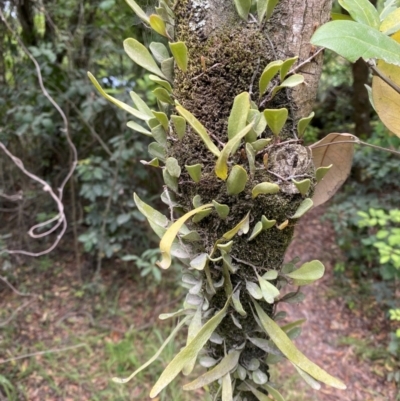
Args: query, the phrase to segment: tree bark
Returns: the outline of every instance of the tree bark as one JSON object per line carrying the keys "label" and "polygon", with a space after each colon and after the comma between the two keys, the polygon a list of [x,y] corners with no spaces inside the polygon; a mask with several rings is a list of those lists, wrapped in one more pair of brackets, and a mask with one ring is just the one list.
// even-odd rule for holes
{"label": "tree bark", "polygon": [[[234,227],[249,213],[250,219],[250,230],[265,216],[270,220],[276,220],[276,226],[263,232],[250,242],[247,235],[235,236],[230,254],[232,265],[228,275],[234,289],[240,289],[240,298],[248,316],[240,316],[231,311],[216,330],[223,340],[223,344],[209,341],[207,347],[208,354],[216,359],[222,357],[225,351],[239,348],[245,344],[239,362],[246,370],[254,358],[261,360],[261,371],[268,375],[268,367],[264,362],[267,354],[247,340],[247,336],[262,337],[252,311],[252,301],[246,290],[246,281],[258,283],[256,272],[261,275],[270,270],[281,270],[285,252],[292,238],[296,220],[290,218],[304,199],[287,177],[294,176],[312,176],[312,184],[308,196],[312,197],[314,182],[314,170],[309,151],[297,141],[296,128],[299,118],[306,117],[311,111],[315,98],[322,65],[322,52],[296,72],[304,75],[305,83],[294,90],[283,90],[262,108],[274,109],[286,107],[289,111],[289,117],[278,139],[256,156],[257,168],[253,176],[249,170],[244,147],[240,148],[231,159],[232,164],[240,165],[246,170],[250,178],[244,191],[236,195],[228,196],[224,182],[216,177],[214,172],[215,158],[193,130],[188,130],[182,140],[173,142],[168,149],[168,156],[176,158],[180,166],[202,164],[202,177],[198,183],[193,182],[183,167],[176,196],[179,203],[187,211],[191,209],[194,196],[200,195],[203,204],[213,201],[230,206],[230,213],[224,221],[214,213],[195,224],[188,225],[201,234],[202,244],[192,249],[193,256],[200,251],[212,253],[216,242],[228,231]],[[188,71],[175,70],[174,94],[177,100],[205,126],[216,145],[227,143],[227,124],[234,97],[244,91],[250,92],[252,100],[257,103],[259,99],[258,81],[265,66],[271,61],[299,56],[298,65],[312,56],[316,50],[310,45],[309,41],[316,28],[328,20],[332,0],[282,0],[276,7],[270,19],[260,27],[256,21],[245,22],[239,18],[233,1],[221,0],[179,0],[175,9],[176,40],[184,41],[188,47],[189,59]],[[210,308],[221,309],[225,303],[229,292],[227,288],[227,267],[220,262],[210,262],[210,273],[213,283],[225,277],[225,287],[217,288],[213,295],[204,284],[203,295],[210,303]],[[252,197],[252,188],[260,182],[274,182],[280,186],[279,194]],[[276,311],[276,305],[262,303],[263,309],[272,317]],[[274,137],[268,127],[261,136],[265,138]],[[231,313],[239,322],[243,330],[233,323]],[[257,400],[249,393],[245,393],[248,401]],[[286,222],[288,227],[282,228],[281,224]]]}

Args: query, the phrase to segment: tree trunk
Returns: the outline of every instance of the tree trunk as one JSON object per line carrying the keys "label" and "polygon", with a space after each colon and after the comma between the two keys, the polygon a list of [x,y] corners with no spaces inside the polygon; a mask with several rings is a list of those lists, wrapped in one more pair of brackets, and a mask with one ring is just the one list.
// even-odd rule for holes
{"label": "tree trunk", "polygon": [[[278,139],[256,156],[256,172],[251,174],[243,145],[231,158],[232,165],[240,165],[247,171],[249,178],[244,191],[236,195],[228,195],[225,182],[214,176],[215,158],[193,130],[188,130],[182,140],[173,142],[168,151],[168,156],[176,158],[180,166],[202,164],[202,179],[196,184],[182,168],[176,200],[187,211],[193,209],[192,203],[195,196],[200,195],[203,204],[215,201],[229,206],[230,212],[225,221],[213,213],[189,227],[201,233],[203,248],[208,254],[212,253],[216,242],[228,231],[235,227],[249,212],[250,230],[265,216],[270,220],[276,220],[276,226],[259,234],[254,240],[248,241],[249,235],[235,236],[230,254],[232,264],[228,273],[226,267],[221,261],[211,262],[209,266],[212,281],[217,282],[224,277],[225,287],[215,288],[216,295],[204,286],[203,293],[210,303],[210,308],[221,309],[225,303],[229,292],[227,288],[228,275],[233,289],[240,290],[240,299],[247,313],[245,317],[232,313],[243,329],[238,328],[228,313],[216,331],[224,341],[209,341],[207,345],[208,354],[216,359],[222,357],[226,351],[246,345],[240,356],[240,364],[247,370],[252,359],[265,360],[266,353],[245,339],[250,336],[262,337],[252,312],[252,301],[246,290],[246,281],[258,283],[256,272],[261,275],[270,270],[281,270],[285,252],[292,238],[296,220],[291,218],[304,198],[287,178],[293,176],[314,176],[314,169],[309,151],[297,141],[296,128],[299,118],[305,117],[310,113],[315,98],[322,65],[322,53],[296,71],[304,76],[306,82],[294,90],[283,90],[259,110],[286,107],[289,111],[289,117]],[[179,0],[175,9],[176,40],[184,41],[188,47],[189,59],[188,73],[175,69],[174,95],[181,105],[195,115],[207,129],[215,144],[225,144],[227,140],[227,129],[228,119],[235,96],[245,91],[250,92],[252,101],[259,102],[258,81],[263,70],[269,62],[279,59],[283,60],[298,55],[300,64],[314,54],[315,50],[308,42],[317,27],[328,20],[332,0],[282,0],[276,7],[270,19],[260,27],[255,21],[246,22],[240,19],[232,1],[222,0]],[[271,182],[280,185],[280,192],[273,195],[262,195],[252,199],[252,188],[262,182]],[[273,316],[277,310],[274,304],[261,303],[268,316]],[[274,137],[268,127],[262,134],[263,139]],[[268,375],[268,366],[262,363],[260,369]],[[250,393],[246,393],[247,401],[256,400]],[[315,178],[312,183],[308,196],[312,195]]]}

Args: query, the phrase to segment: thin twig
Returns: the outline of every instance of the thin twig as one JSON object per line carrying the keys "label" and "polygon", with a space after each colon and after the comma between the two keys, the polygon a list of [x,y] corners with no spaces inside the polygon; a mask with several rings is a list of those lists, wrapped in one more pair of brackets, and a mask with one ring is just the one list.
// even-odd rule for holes
{"label": "thin twig", "polygon": [[85,343],[81,343],[73,346],[68,346],[63,348],[53,349],[26,354],[0,361],[0,364],[4,364],[9,362],[13,362],[17,360],[28,358],[35,356],[43,355],[51,353],[57,353],[67,351],[69,350],[87,346],[87,344]]}
{"label": "thin twig", "polygon": [[323,47],[319,49],[314,53],[314,54],[307,59],[302,62],[294,67],[288,72],[287,76],[294,74],[297,71],[302,67],[310,62],[320,53],[326,48]]}
{"label": "thin twig", "polygon": [[1,280],[16,294],[20,296],[25,296],[23,297],[30,296],[28,297],[34,296],[38,297],[37,296],[36,294],[24,293],[22,293],[15,288],[7,279],[6,277],[0,276],[0,280]]}
{"label": "thin twig", "polygon": [[29,300],[21,305],[11,313],[11,315],[4,321],[0,322],[0,328],[3,327],[5,327],[18,313],[21,310],[32,303],[36,301],[36,298],[32,300]]}
{"label": "thin twig", "polygon": [[389,78],[380,71],[375,65],[371,64],[371,62],[367,62],[367,64],[371,69],[373,71],[373,75],[375,75],[382,79],[383,81],[399,94],[400,94],[400,86],[399,86]]}

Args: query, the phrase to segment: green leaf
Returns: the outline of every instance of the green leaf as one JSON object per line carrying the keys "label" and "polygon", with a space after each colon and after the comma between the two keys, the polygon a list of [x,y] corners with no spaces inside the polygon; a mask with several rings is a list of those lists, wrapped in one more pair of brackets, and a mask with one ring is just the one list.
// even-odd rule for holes
{"label": "green leaf", "polygon": [[307,127],[314,116],[315,114],[314,112],[310,112],[312,113],[307,117],[300,119],[297,125],[297,129],[298,135],[300,138],[304,133]]}
{"label": "green leaf", "polygon": [[195,390],[203,387],[219,379],[228,373],[236,367],[238,363],[240,352],[236,351],[232,351],[232,352],[222,359],[220,363],[210,370],[199,377],[195,380],[183,386],[183,390]]}
{"label": "green leaf", "polygon": [[162,171],[163,177],[164,182],[167,186],[169,188],[175,192],[179,191],[178,190],[178,180],[177,178],[172,176],[166,168],[165,167]]}
{"label": "green leaf", "polygon": [[287,325],[281,326],[281,328],[282,330],[287,333],[288,332],[294,328],[298,327],[305,323],[307,320],[303,318],[295,321],[291,323],[285,324]]}
{"label": "green leaf", "polygon": [[262,222],[257,222],[251,234],[251,235],[248,240],[249,242],[255,238],[263,231],[263,227]]}
{"label": "green leaf", "polygon": [[190,267],[200,271],[203,270],[208,262],[208,254],[206,253],[202,253],[193,259],[192,259],[190,263]]}
{"label": "green leaf", "polygon": [[[253,125],[251,123],[245,127],[231,139],[228,142],[221,151],[216,163],[215,172],[218,178],[225,180],[228,176],[228,166],[227,162],[230,155],[234,148],[238,148],[237,147],[241,140],[249,132]],[[246,175],[247,177],[247,172]]]}
{"label": "green leaf", "polygon": [[263,386],[274,399],[276,401],[285,401],[285,400],[281,394],[273,387],[267,383],[263,385]]}
{"label": "green leaf", "polygon": [[354,20],[358,22],[374,28],[379,29],[380,24],[380,20],[378,12],[376,8],[372,4],[369,0],[338,0],[341,7],[348,11],[350,15]]}
{"label": "green leaf", "polygon": [[149,221],[153,221],[156,224],[160,226],[165,228],[168,226],[169,222],[168,218],[153,208],[142,201],[136,193],[134,193],[134,200],[136,205],[138,209]]}
{"label": "green leaf", "polygon": [[100,85],[94,76],[89,72],[87,72],[87,74],[90,80],[102,96],[112,103],[131,114],[140,119],[145,121],[149,120],[149,116],[145,113],[141,112],[119,100],[107,94],[104,90]]}
{"label": "green leaf", "polygon": [[182,117],[174,115],[171,115],[171,120],[174,126],[176,134],[180,140],[182,139],[186,132],[186,120]]}
{"label": "green leaf", "polygon": [[162,112],[159,112],[153,111],[153,114],[160,123],[165,131],[169,131],[168,130],[169,123],[168,118],[166,114]]}
{"label": "green leaf", "polygon": [[304,264],[298,269],[290,273],[286,274],[286,276],[294,280],[294,284],[300,286],[309,284],[323,277],[325,270],[324,266],[321,262],[317,260],[313,260]]}
{"label": "green leaf", "polygon": [[306,179],[299,181],[292,179],[292,181],[300,193],[301,195],[305,196],[309,190],[310,188],[311,183],[310,179]]}
{"label": "green leaf", "polygon": [[248,281],[246,281],[246,288],[249,293],[253,298],[258,299],[262,299],[263,297],[263,295],[260,287],[255,283]]}
{"label": "green leaf", "polygon": [[173,104],[175,104],[174,103],[168,91],[164,88],[157,87],[152,93],[156,96],[156,98],[160,101],[164,103]]}
{"label": "green leaf", "polygon": [[224,234],[223,238],[227,240],[230,240],[237,234],[241,235],[241,233],[247,234],[249,230],[249,220],[250,212],[248,212],[244,218],[232,229]]}
{"label": "green leaf", "polygon": [[257,6],[258,20],[260,24],[264,18],[265,17],[267,21],[271,16],[275,7],[279,1],[280,0],[257,0]]}
{"label": "green leaf", "polygon": [[271,281],[272,280],[276,280],[278,276],[278,272],[275,270],[270,270],[264,274],[263,275],[262,277],[263,279]]}
{"label": "green leaf", "polygon": [[187,110],[181,105],[176,105],[176,109],[181,116],[188,122],[195,131],[201,138],[207,147],[215,156],[219,157],[221,152],[219,150],[214,144],[211,139],[206,129],[194,115]]}
{"label": "green leaf", "polygon": [[[201,329],[202,325],[201,316],[202,318],[202,311],[201,307],[199,307],[193,317],[192,320],[189,325],[186,345],[190,344],[190,342],[194,339]],[[182,372],[185,376],[191,373],[193,369],[196,362],[197,356],[196,354],[195,356],[190,359],[184,366],[182,370]]]}
{"label": "green leaf", "polygon": [[293,365],[299,374],[302,379],[312,388],[315,390],[320,390],[321,386],[319,382],[317,381],[307,373],[294,364]]}
{"label": "green leaf", "polygon": [[152,14],[149,18],[149,23],[152,29],[156,32],[163,36],[168,37],[168,35],[166,31],[166,26],[164,21],[160,16],[156,14]]}
{"label": "green leaf", "polygon": [[149,144],[148,149],[149,154],[154,157],[157,158],[162,161],[165,161],[165,149],[163,146],[156,142],[153,142]]}
{"label": "green leaf", "polygon": [[186,323],[190,317],[191,316],[186,316],[173,330],[170,335],[161,346],[157,351],[155,355],[143,365],[130,375],[129,377],[125,378],[121,378],[113,377],[112,380],[116,383],[122,384],[128,382],[133,378],[139,373],[151,364],[158,359],[164,349],[174,337],[178,332]]}
{"label": "green leaf", "polygon": [[207,210],[202,211],[197,214],[192,218],[193,223],[197,223],[204,219],[206,217],[210,215],[212,211],[211,209],[207,209]]}
{"label": "green leaf", "polygon": [[344,383],[338,379],[330,375],[308,359],[305,355],[300,352],[284,332],[263,310],[256,301],[253,301],[259,318],[263,328],[267,334],[281,352],[294,364],[310,375],[315,379],[333,387],[340,389],[347,389]]}
{"label": "green leaf", "polygon": [[156,61],[160,64],[164,61],[171,57],[170,56],[168,50],[164,44],[159,42],[151,42],[149,47],[152,54]]}
{"label": "green leaf", "polygon": [[149,18],[147,15],[136,2],[137,1],[131,0],[125,0],[127,4],[131,7],[137,16],[143,21],[147,23],[149,23]]}
{"label": "green leaf", "polygon": [[150,161],[140,160],[140,162],[144,165],[148,165],[154,167],[159,167],[159,160],[158,158],[154,158]]}
{"label": "green leaf", "polygon": [[236,8],[237,11],[240,17],[246,21],[247,21],[251,6],[251,0],[234,0],[234,1]]}
{"label": "green leaf", "polygon": [[180,372],[188,361],[192,359],[194,355],[197,355],[204,346],[220,323],[225,316],[231,299],[229,297],[224,307],[206,323],[203,326],[194,339],[178,353],[168,365],[150,392],[150,398],[156,397]]}
{"label": "green leaf", "polygon": [[265,68],[262,74],[261,75],[259,82],[259,96],[261,97],[266,91],[270,82],[275,75],[280,71],[282,64],[283,66],[283,61],[281,60],[275,60],[277,61],[270,62]]}
{"label": "green leaf", "polygon": [[363,24],[350,21],[332,21],[320,27],[314,34],[311,40],[312,44],[318,46],[325,47],[332,50],[353,63],[361,57],[365,59],[375,58],[383,60],[391,64],[400,65],[400,44],[382,33]]}
{"label": "green leaf", "polygon": [[166,148],[167,144],[167,140],[166,133],[164,129],[161,124],[160,124],[153,128],[152,129],[152,135],[157,142],[162,146],[165,148]]}
{"label": "green leaf", "polygon": [[288,117],[288,109],[284,108],[279,108],[281,109],[267,109],[263,112],[268,125],[271,130],[274,134],[276,136],[280,135],[279,134],[286,122]]}
{"label": "green leaf", "polygon": [[194,311],[193,309],[181,309],[177,311],[170,313],[166,313],[160,314],[158,318],[161,320],[166,320],[175,317],[179,317],[183,315],[193,315]]}
{"label": "green leaf", "polygon": [[272,284],[268,281],[264,279],[260,276],[257,274],[258,279],[261,290],[264,298],[267,303],[272,304],[275,302],[275,298],[280,295],[280,291]]}
{"label": "green leaf", "polygon": [[266,139],[262,138],[252,143],[251,144],[255,151],[256,152],[258,152],[265,148],[268,144],[270,141],[271,143],[271,138]]}
{"label": "green leaf", "polygon": [[153,113],[149,107],[147,106],[146,102],[144,102],[138,94],[133,91],[130,91],[130,95],[136,107],[140,112],[146,114],[151,120],[153,117]]}
{"label": "green leaf", "polygon": [[233,399],[233,392],[231,376],[228,372],[225,376],[223,376],[221,384],[222,390],[222,397],[221,401],[232,401]]}
{"label": "green leaf", "polygon": [[161,71],[160,69],[149,52],[146,47],[136,40],[132,38],[127,38],[123,43],[125,51],[130,58],[137,64],[140,66],[156,75],[161,77],[165,79],[168,79]]}
{"label": "green leaf", "polygon": [[257,197],[258,195],[263,194],[275,194],[279,192],[279,185],[275,184],[276,183],[262,182],[264,183],[257,184],[252,190],[252,197],[253,199]]}
{"label": "green leaf", "polygon": [[276,223],[276,220],[268,220],[265,215],[263,215],[261,221],[263,225],[263,228],[264,230],[272,228]]}
{"label": "green leaf", "polygon": [[283,81],[280,85],[274,88],[271,95],[272,97],[273,98],[277,92],[284,88],[292,88],[301,84],[304,82],[304,77],[299,74],[296,74],[292,75]]}
{"label": "green leaf", "polygon": [[170,93],[172,92],[172,88],[170,83],[167,81],[162,79],[157,76],[150,74],[149,77],[149,79],[158,84],[164,88]]}
{"label": "green leaf", "polygon": [[175,58],[171,57],[167,59],[162,61],[161,64],[161,70],[165,77],[171,82],[173,82],[174,72],[174,59]]}
{"label": "green leaf", "polygon": [[298,56],[296,56],[285,60],[282,65],[280,72],[280,77],[281,81],[283,81],[293,65],[298,59]]}
{"label": "green leaf", "polygon": [[172,157],[168,157],[166,161],[166,167],[171,176],[178,178],[180,177],[181,173],[181,167],[180,167],[178,162],[177,159],[176,159]]}
{"label": "green leaf", "polygon": [[316,173],[316,179],[317,183],[320,182],[329,171],[332,168],[333,164],[329,164],[331,165],[325,167],[321,167],[317,168]]}
{"label": "green leaf", "polygon": [[129,121],[127,124],[128,127],[135,131],[143,134],[150,137],[154,136],[152,134],[152,133],[139,124],[133,121]]}
{"label": "green leaf", "polygon": [[248,315],[247,314],[243,307],[241,302],[240,301],[240,289],[237,290],[237,291],[233,293],[232,297],[232,301],[234,309],[242,316],[244,317]]}
{"label": "green leaf", "polygon": [[246,143],[246,154],[249,165],[250,176],[253,177],[255,173],[256,169],[255,162],[255,152],[253,147],[250,143]]}
{"label": "green leaf", "polygon": [[183,72],[187,72],[188,60],[188,51],[185,42],[179,41],[181,42],[171,43],[170,41],[169,46],[171,51],[178,66]]}
{"label": "green leaf", "polygon": [[382,10],[381,9],[380,20],[382,21],[400,5],[398,2],[398,0],[386,0],[384,3]]}
{"label": "green leaf", "polygon": [[397,8],[384,19],[381,24],[379,28],[379,30],[385,34],[386,35],[391,35],[395,33],[400,30],[400,8]]}
{"label": "green leaf", "polygon": [[305,198],[301,203],[293,216],[289,217],[292,219],[297,219],[301,217],[308,211],[312,208],[313,204],[313,203],[312,199],[308,198]]}
{"label": "green leaf", "polygon": [[170,268],[171,262],[171,247],[173,242],[179,231],[185,222],[191,217],[195,215],[201,211],[208,208],[213,207],[213,204],[207,204],[199,207],[187,213],[183,216],[174,222],[167,230],[160,243],[160,248],[162,256],[162,260],[159,262],[157,262],[157,265],[164,269]]}
{"label": "green leaf", "polygon": [[228,195],[236,195],[242,192],[245,188],[248,178],[248,176],[246,170],[242,167],[238,165],[234,165],[232,169],[226,182],[227,191]]}
{"label": "green leaf", "polygon": [[214,200],[212,202],[216,211],[221,219],[225,219],[228,215],[230,211],[230,209],[228,205],[222,204],[219,203]]}
{"label": "green leaf", "polygon": [[[228,242],[223,244],[217,244],[217,248],[220,250],[226,252],[224,253],[229,253],[231,251],[233,244],[233,240],[232,240]],[[222,251],[221,253],[223,254]],[[213,202],[214,204],[214,201]]]}
{"label": "green leaf", "polygon": [[248,92],[243,92],[235,97],[233,104],[228,121],[228,139],[230,140],[243,131],[247,123],[247,118],[250,108],[250,96]]}
{"label": "green leaf", "polygon": [[201,177],[201,173],[202,165],[200,164],[195,164],[195,165],[188,166],[190,165],[185,165],[185,167],[193,181],[197,183],[198,182],[200,181]]}
{"label": "green leaf", "polygon": [[339,20],[348,20],[353,21],[353,19],[350,15],[338,13],[333,13],[332,11],[331,15],[331,19],[334,21]]}
{"label": "green leaf", "polygon": [[271,401],[271,398],[266,395],[266,394],[261,392],[252,386],[247,382],[244,382],[256,398],[260,401]]}

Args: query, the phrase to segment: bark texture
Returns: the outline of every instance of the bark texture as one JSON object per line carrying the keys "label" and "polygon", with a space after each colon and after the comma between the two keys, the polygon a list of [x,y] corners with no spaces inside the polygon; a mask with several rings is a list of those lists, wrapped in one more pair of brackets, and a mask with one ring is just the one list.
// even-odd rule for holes
{"label": "bark texture", "polygon": [[[179,179],[177,201],[187,211],[192,209],[193,197],[199,195],[203,204],[213,201],[230,206],[230,214],[223,220],[214,212],[189,228],[200,233],[202,240],[192,248],[192,256],[202,252],[219,256],[214,244],[249,214],[250,231],[248,235],[236,235],[227,261],[209,262],[209,275],[205,278],[202,293],[213,311],[222,308],[232,288],[240,290],[240,299],[248,316],[241,316],[232,309],[217,329],[218,336],[207,343],[207,353],[214,358],[222,358],[225,350],[242,349],[240,364],[250,373],[253,359],[261,361],[260,370],[268,375],[268,367],[265,363],[266,353],[252,344],[246,337],[266,337],[260,331],[252,311],[252,301],[246,289],[246,282],[258,282],[256,272],[261,275],[267,271],[281,269],[285,252],[291,240],[296,220],[291,218],[304,198],[293,185],[289,177],[311,177],[312,184],[307,196],[311,198],[315,182],[314,168],[309,151],[297,141],[296,128],[298,120],[310,113],[315,98],[322,65],[322,53],[296,71],[304,76],[306,82],[294,90],[283,90],[259,110],[287,107],[290,115],[278,140],[274,139],[268,147],[256,154],[256,172],[251,173],[243,143],[229,161],[229,166],[239,165],[247,171],[249,178],[244,191],[236,195],[228,195],[225,182],[217,178],[214,172],[215,158],[193,130],[188,129],[182,140],[171,142],[167,156],[176,158],[180,166],[202,164],[201,180],[195,184],[184,168]],[[227,141],[228,118],[235,96],[244,91],[250,92],[253,101],[260,106],[258,83],[262,71],[269,62],[299,55],[298,65],[316,52],[308,42],[316,28],[329,19],[331,0],[282,0],[275,9],[270,19],[261,26],[251,18],[246,22],[240,19],[232,1],[224,0],[179,0],[175,9],[176,40],[184,41],[188,47],[189,63],[187,72],[175,70],[174,97],[206,127],[215,144],[221,148]],[[252,188],[261,182],[273,182],[280,186],[280,193],[252,198]],[[249,242],[249,235],[255,225],[264,217],[276,221],[276,225]],[[272,317],[276,311],[275,305],[262,302],[262,308]],[[268,127],[260,136],[271,139],[272,133]],[[223,280],[225,286],[211,288],[210,282],[217,283]],[[246,392],[247,401],[257,400],[250,393]],[[234,324],[233,317],[241,326]]]}

